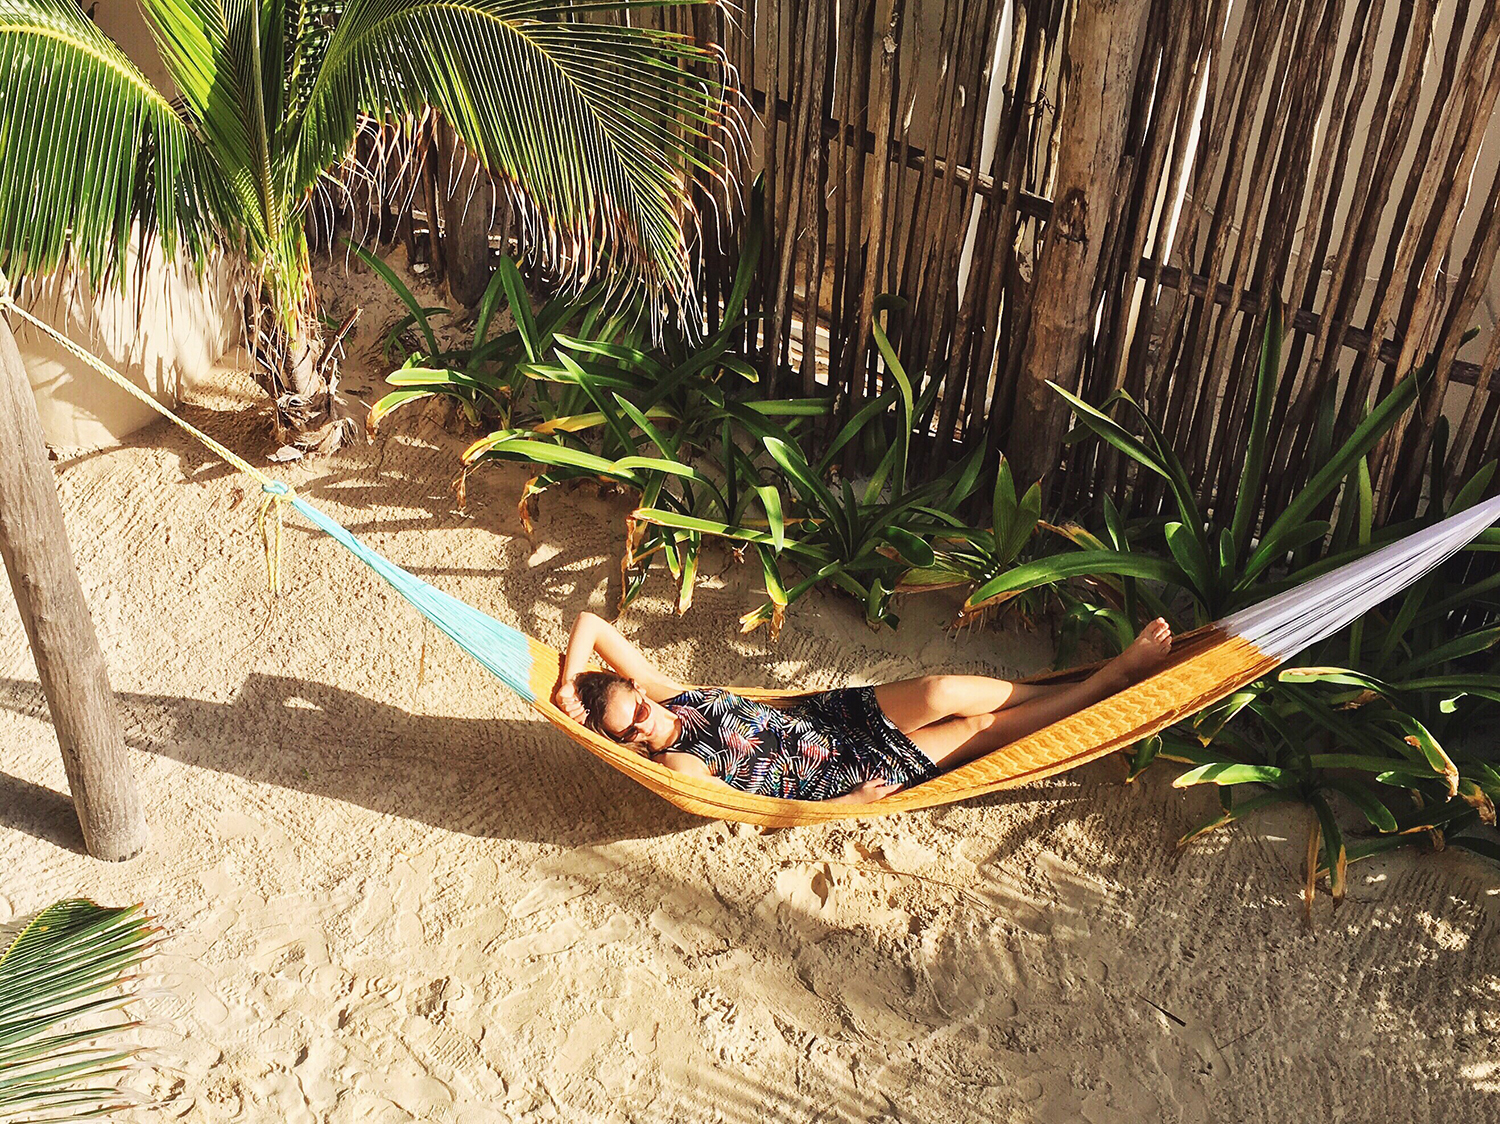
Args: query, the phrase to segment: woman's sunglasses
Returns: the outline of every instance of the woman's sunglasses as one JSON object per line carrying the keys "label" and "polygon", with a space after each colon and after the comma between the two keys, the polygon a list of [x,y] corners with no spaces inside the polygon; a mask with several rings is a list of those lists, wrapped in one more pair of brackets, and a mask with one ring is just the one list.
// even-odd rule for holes
{"label": "woman's sunglasses", "polygon": [[645,698],[641,696],[634,711],[632,723],[619,733],[610,734],[611,739],[624,743],[634,742],[640,736],[643,727],[650,717],[651,713],[649,704]]}

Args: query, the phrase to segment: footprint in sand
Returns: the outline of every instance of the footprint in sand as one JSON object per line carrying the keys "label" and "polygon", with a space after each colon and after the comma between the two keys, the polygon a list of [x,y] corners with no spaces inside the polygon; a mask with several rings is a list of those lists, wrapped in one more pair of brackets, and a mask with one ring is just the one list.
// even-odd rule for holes
{"label": "footprint in sand", "polygon": [[537,956],[553,955],[571,948],[584,938],[585,932],[571,916],[565,916],[545,930],[517,937],[500,944],[494,954],[504,958],[522,960]]}
{"label": "footprint in sand", "polygon": [[536,884],[511,909],[511,919],[518,920],[573,899],[589,892],[590,887],[569,878],[553,877]]}
{"label": "footprint in sand", "polygon": [[709,925],[715,919],[702,908],[700,895],[678,889],[667,896],[649,917],[649,924],[686,955],[698,955],[721,950],[728,946],[728,939]]}
{"label": "footprint in sand", "polygon": [[597,948],[631,939],[635,932],[635,925],[627,915],[621,912],[615,912],[604,924],[595,928],[587,934],[585,943],[591,948]]}
{"label": "footprint in sand", "polygon": [[229,1014],[228,1007],[198,974],[202,969],[192,960],[167,953],[158,952],[153,959],[153,967],[159,975],[161,986],[170,993],[170,998],[164,998],[153,1008],[159,1017],[173,1022],[185,1016],[205,1026],[219,1026],[225,1023]]}

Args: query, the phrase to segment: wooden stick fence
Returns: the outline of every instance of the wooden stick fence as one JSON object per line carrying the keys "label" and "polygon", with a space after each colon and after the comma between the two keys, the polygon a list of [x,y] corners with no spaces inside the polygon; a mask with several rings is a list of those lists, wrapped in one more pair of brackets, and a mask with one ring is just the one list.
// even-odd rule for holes
{"label": "wooden stick fence", "polygon": [[[1424,464],[1441,426],[1452,425],[1444,453],[1452,485],[1500,452],[1500,331],[1461,347],[1467,328],[1484,328],[1500,238],[1500,161],[1482,145],[1500,95],[1500,17],[1493,4],[1458,0],[1200,0],[839,0],[815,4],[746,0],[739,9],[677,8],[644,16],[723,46],[753,113],[747,174],[764,174],[767,227],[760,274],[751,297],[767,394],[834,393],[843,415],[880,389],[883,369],[868,330],[882,293],[902,299],[883,323],[920,388],[936,381],[939,391],[923,427],[923,468],[934,473],[979,441],[1048,476],[1054,498],[1078,508],[1128,488],[1141,514],[1164,501],[1159,486],[1109,448],[1056,442],[1065,414],[1060,398],[1037,390],[1049,378],[1096,402],[1122,388],[1146,404],[1186,463],[1207,510],[1235,496],[1259,345],[1272,300],[1284,300],[1289,331],[1271,417],[1276,442],[1259,504],[1276,510],[1375,398],[1433,354],[1436,365],[1411,415],[1371,456],[1383,515],[1413,511],[1424,488]],[[441,161],[389,234],[426,243],[436,268],[458,260],[457,242],[481,237],[445,194]],[[735,267],[733,233],[707,222],[697,254],[709,321]],[[722,211],[702,197],[701,214]]]}

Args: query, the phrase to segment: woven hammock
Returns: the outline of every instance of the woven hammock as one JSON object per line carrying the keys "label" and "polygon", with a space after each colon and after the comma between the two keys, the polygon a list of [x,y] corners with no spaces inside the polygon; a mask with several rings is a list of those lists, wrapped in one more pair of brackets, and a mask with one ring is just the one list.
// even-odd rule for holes
{"label": "woven hammock", "polygon": [[[784,799],[743,793],[720,782],[680,774],[571,720],[550,702],[561,664],[558,651],[441,591],[377,554],[313,505],[293,495],[291,505],[371,567],[418,610],[549,721],[601,759],[689,813],[711,818],[780,827],[884,815],[954,802],[1044,778],[1124,748],[1187,717],[1265,675],[1300,650],[1330,635],[1419,579],[1500,518],[1500,496],[1487,501],[1233,615],[1176,638],[1168,661],[1153,675],[1036,732],[919,785],[868,804],[854,805]],[[735,687],[737,693],[775,703],[804,694]],[[1039,676],[1029,681],[1062,682],[1087,676],[1092,666]]]}
{"label": "woven hammock", "polygon": [[[1170,657],[1156,673],[1047,727],[921,784],[872,803],[855,805],[790,800],[743,793],[720,782],[680,774],[571,720],[550,702],[561,660],[558,651],[439,590],[370,549],[329,516],[170,411],[126,378],[20,307],[0,287],[0,305],[37,327],[99,372],[191,434],[236,467],[260,480],[267,497],[261,517],[288,504],[364,562],[428,619],[544,717],[605,762],[686,811],[706,817],[769,826],[789,826],[876,816],[951,803],[1044,778],[1129,746],[1193,714],[1263,676],[1302,649],[1330,635],[1428,573],[1500,518],[1500,496],[1486,501],[1314,579],[1175,640]],[[807,693],[732,688],[738,693],[773,703]],[[1032,681],[1062,682],[1087,676],[1092,666],[1035,677]],[[276,549],[268,551],[274,584]]]}

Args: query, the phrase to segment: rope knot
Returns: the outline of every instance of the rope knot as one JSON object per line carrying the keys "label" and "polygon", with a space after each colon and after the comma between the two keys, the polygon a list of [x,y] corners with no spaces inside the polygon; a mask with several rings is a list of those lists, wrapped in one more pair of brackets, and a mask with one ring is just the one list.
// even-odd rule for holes
{"label": "rope knot", "polygon": [[285,482],[263,479],[262,487],[263,495],[257,518],[257,525],[263,542],[269,587],[273,596],[279,596],[281,591],[280,573],[283,518],[283,506],[291,497],[291,490]]}

